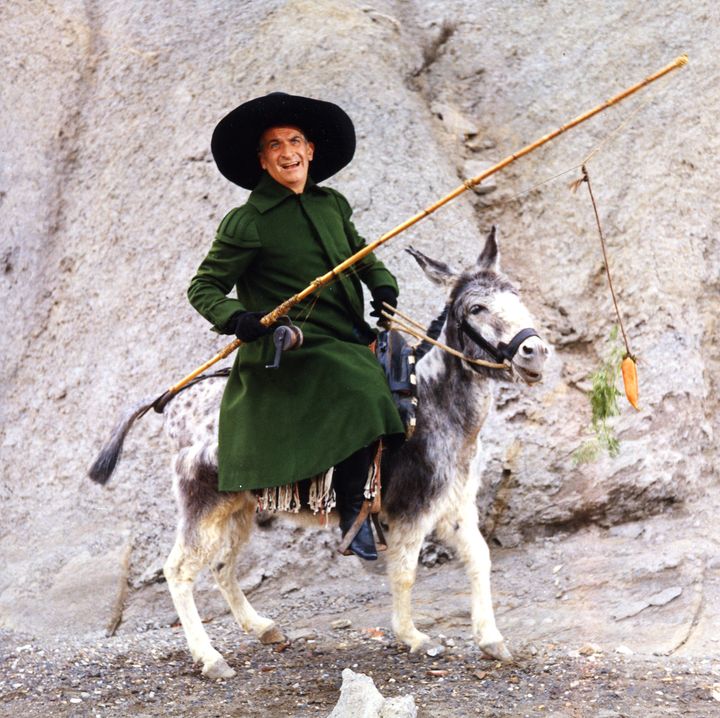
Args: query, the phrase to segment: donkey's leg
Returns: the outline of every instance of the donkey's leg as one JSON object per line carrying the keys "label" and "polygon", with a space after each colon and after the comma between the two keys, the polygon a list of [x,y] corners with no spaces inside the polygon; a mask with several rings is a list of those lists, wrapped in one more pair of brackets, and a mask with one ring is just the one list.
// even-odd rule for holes
{"label": "donkey's leg", "polygon": [[505,645],[503,638],[496,625],[492,604],[490,581],[491,562],[488,546],[478,528],[478,514],[473,497],[465,497],[455,509],[443,516],[436,527],[437,535],[456,549],[465,566],[471,583],[472,599],[471,615],[472,619],[473,635],[484,652],[496,659],[506,661],[512,660],[512,656]]}
{"label": "donkey's leg", "polygon": [[273,620],[262,616],[257,613],[244,594],[236,577],[236,559],[239,551],[248,541],[253,523],[255,507],[251,500],[246,505],[231,516],[228,522],[228,540],[224,542],[221,550],[214,558],[211,570],[221,591],[238,623],[244,630],[257,636],[263,644],[284,642],[286,639]]}
{"label": "donkey's leg", "polygon": [[241,494],[221,494],[217,491],[216,444],[209,443],[189,446],[180,451],[174,463],[175,474],[173,486],[179,510],[178,532],[176,542],[164,566],[164,573],[193,658],[202,663],[203,673],[213,678],[230,677],[235,674],[218,651],[214,649],[200,619],[193,596],[193,584],[200,570],[210,564],[227,539],[229,518],[247,499]]}
{"label": "donkey's leg", "polygon": [[416,570],[422,541],[430,529],[431,521],[426,518],[412,523],[404,522],[392,522],[387,552],[388,572],[393,601],[392,627],[396,637],[410,648],[411,652],[415,652],[430,640],[429,636],[419,631],[415,626],[412,619],[411,593],[415,582]]}
{"label": "donkey's leg", "polygon": [[193,585],[197,575],[207,561],[207,552],[201,544],[194,542],[189,545],[179,534],[174,546],[164,566],[164,572],[173,601],[182,625],[191,654],[194,660],[203,664],[202,672],[211,678],[229,678],[235,675],[235,671],[230,668],[222,656],[212,645],[198,613],[193,595]]}

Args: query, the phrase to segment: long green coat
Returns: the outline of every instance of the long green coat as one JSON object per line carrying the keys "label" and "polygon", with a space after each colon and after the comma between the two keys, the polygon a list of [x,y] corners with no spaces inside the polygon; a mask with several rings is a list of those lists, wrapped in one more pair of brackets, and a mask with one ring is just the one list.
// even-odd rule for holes
{"label": "long green coat", "polygon": [[[375,335],[364,319],[361,279],[371,290],[379,286],[398,287],[393,275],[371,254],[349,275],[312,295],[291,312],[291,319],[303,329],[304,343],[299,349],[283,353],[280,369],[265,369],[275,353],[271,334],[239,348],[222,400],[219,427],[219,489],[233,491],[283,485],[319,474],[383,435],[402,434],[404,430],[381,369],[367,345]],[[191,304],[222,333],[233,314],[241,310],[269,311],[365,245],[350,220],[351,210],[345,198],[335,190],[309,183],[302,194],[295,194],[265,173],[245,205],[230,211],[220,224],[215,241],[187,290]],[[227,296],[235,286],[237,298]]]}

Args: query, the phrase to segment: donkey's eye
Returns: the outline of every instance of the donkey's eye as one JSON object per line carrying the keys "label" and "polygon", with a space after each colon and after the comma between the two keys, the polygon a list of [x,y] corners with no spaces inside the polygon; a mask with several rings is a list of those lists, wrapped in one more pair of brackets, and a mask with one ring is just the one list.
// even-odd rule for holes
{"label": "donkey's eye", "polygon": [[486,311],[486,307],[482,305],[477,304],[470,306],[469,312],[470,314],[475,315],[476,315],[484,311]]}

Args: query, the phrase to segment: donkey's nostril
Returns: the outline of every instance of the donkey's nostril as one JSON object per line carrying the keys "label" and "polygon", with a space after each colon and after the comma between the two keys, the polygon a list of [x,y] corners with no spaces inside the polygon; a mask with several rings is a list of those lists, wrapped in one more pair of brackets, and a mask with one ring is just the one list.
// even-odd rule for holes
{"label": "donkey's nostril", "polygon": [[528,356],[534,353],[534,349],[529,346],[525,345],[522,347],[522,351],[524,355]]}

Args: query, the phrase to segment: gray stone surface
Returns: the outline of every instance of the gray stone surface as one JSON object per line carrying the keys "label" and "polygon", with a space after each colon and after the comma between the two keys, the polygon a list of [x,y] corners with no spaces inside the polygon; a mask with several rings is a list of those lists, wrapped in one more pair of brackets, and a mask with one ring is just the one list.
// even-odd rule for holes
{"label": "gray stone surface", "polygon": [[382,695],[377,689],[371,677],[347,668],[342,671],[342,681],[340,698],[328,718],[416,718],[417,710],[414,699],[411,695],[398,696],[386,699]]}
{"label": "gray stone surface", "polygon": [[613,616],[614,620],[621,620],[631,617],[652,606],[662,606],[681,595],[682,593],[682,587],[678,586],[672,586],[642,600],[637,600],[621,605]]}
{"label": "gray stone surface", "polygon": [[347,667],[342,672],[341,696],[333,710],[327,718],[378,718],[384,702],[384,698],[375,686],[372,678],[360,673],[356,673]]}
{"label": "gray stone surface", "polygon": [[121,613],[126,592],[132,547],[129,530],[118,527],[112,532],[103,527],[87,524],[82,529],[65,527],[61,530],[51,528],[40,538],[34,537],[31,544],[4,551],[3,556],[5,566],[3,582],[0,586],[0,625],[6,628],[48,635],[68,635],[76,632],[101,634],[112,629]]}
{"label": "gray stone surface", "polygon": [[[187,306],[184,291],[224,212],[247,197],[219,176],[209,154],[209,137],[217,119],[241,100],[278,88],[337,101],[354,117],[359,141],[355,161],[331,181],[353,201],[358,228],[372,239],[456,187],[469,161],[496,161],[688,51],[691,64],[619,107],[605,113],[498,175],[495,193],[466,195],[379,251],[401,280],[403,308],[428,321],[443,302],[402,251],[407,244],[459,266],[472,260],[489,225],[499,224],[503,261],[556,349],[542,386],[509,385],[497,389],[498,404],[483,432],[477,468],[484,472],[483,522],[495,542],[507,547],[588,525],[641,525],[602,539],[624,560],[625,572],[594,554],[592,541],[558,543],[558,553],[571,553],[576,574],[529,571],[499,598],[504,605],[528,600],[520,614],[543,636],[543,619],[582,596],[612,607],[680,585],[684,590],[674,601],[639,612],[633,641],[658,652],[716,653],[717,603],[700,597],[718,595],[717,570],[706,569],[718,524],[701,506],[717,504],[719,254],[717,185],[720,138],[714,127],[720,96],[716,3],[673,0],[633,5],[614,0],[593,11],[557,0],[530,5],[456,0],[358,3],[338,0],[188,3],[63,0],[53,4],[5,3],[0,10],[3,66],[0,112],[0,305],[4,310],[0,348],[0,500],[4,509],[0,535],[0,626],[50,634],[104,632],[124,581],[130,585],[125,612],[137,630],[173,612],[163,586],[148,585],[171,546],[174,523],[167,450],[156,414],[145,416],[130,435],[118,473],[106,490],[88,483],[84,472],[121,410],[142,398],[155,396],[224,345]],[[642,410],[637,414],[624,405],[614,424],[621,441],[620,456],[577,466],[571,456],[585,439],[589,423],[588,376],[599,365],[613,317],[588,197],[568,190],[579,163],[598,147],[588,164],[608,241],[620,303],[639,365]],[[298,551],[325,562],[335,581],[352,581],[354,572],[332,561],[332,535],[283,529],[258,535],[240,568],[245,586],[261,591],[265,578],[295,571]],[[609,634],[618,646],[624,624],[586,604],[578,613],[584,642]],[[634,558],[640,546],[644,562],[654,555],[681,557],[653,571]],[[198,588],[216,612],[224,609],[206,578]],[[551,591],[539,611],[529,596],[549,584]],[[693,561],[687,535],[709,542]],[[623,597],[605,584],[609,573],[623,582]],[[665,512],[681,523],[662,534]],[[309,594],[298,591],[289,600],[307,603]]]}
{"label": "gray stone surface", "polygon": [[395,697],[386,699],[379,714],[379,718],[416,718],[418,714],[414,698],[408,694],[403,696]]}

